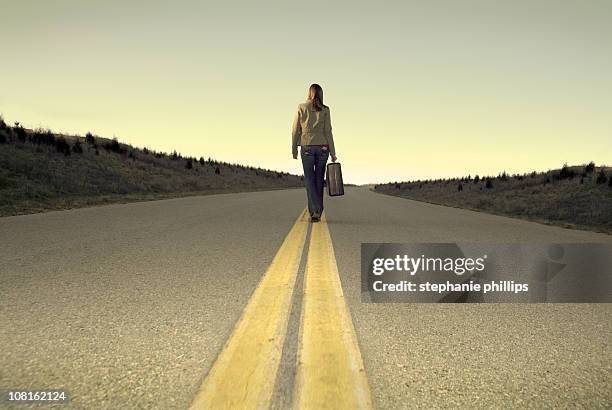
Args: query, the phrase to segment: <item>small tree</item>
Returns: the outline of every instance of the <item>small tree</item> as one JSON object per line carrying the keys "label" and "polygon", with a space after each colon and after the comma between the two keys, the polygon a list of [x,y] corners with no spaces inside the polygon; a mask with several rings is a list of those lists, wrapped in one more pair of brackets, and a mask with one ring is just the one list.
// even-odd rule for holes
{"label": "small tree", "polygon": [[217,166],[215,169],[215,174],[219,175],[221,172],[220,173],[220,168]]}
{"label": "small tree", "polygon": [[67,142],[64,137],[59,137],[55,139],[55,147],[57,151],[57,152],[62,153],[66,156],[69,156],[71,152],[70,146]]}
{"label": "small tree", "polygon": [[486,178],[485,186],[488,190],[489,189],[493,188],[493,184],[491,179],[490,178]]}
{"label": "small tree", "polygon": [[186,161],[185,168],[188,169],[192,169],[193,167],[193,162],[191,158],[190,158]]}
{"label": "small tree", "polygon": [[585,171],[586,173],[590,173],[594,172],[595,168],[595,164],[592,160],[590,163],[585,166]]}
{"label": "small tree", "polygon": [[575,172],[574,170],[570,170],[566,162],[562,167],[559,174],[559,179],[571,179],[575,176]]}
{"label": "small tree", "polygon": [[480,180],[480,177],[477,175],[475,175],[474,180],[474,184],[478,184]]}
{"label": "small tree", "polygon": [[461,183],[459,183],[457,187],[457,189],[460,193],[463,189],[463,187]]}
{"label": "small tree", "polygon": [[56,141],[55,135],[51,132],[52,131],[48,129],[46,130],[40,130],[36,132],[34,132],[33,137],[33,142],[37,144],[55,145]]}
{"label": "small tree", "polygon": [[25,129],[21,126],[19,122],[15,122],[15,124],[14,131],[17,136],[17,140],[22,143],[25,143],[27,136]]}
{"label": "small tree", "polygon": [[607,181],[607,177],[603,169],[600,169],[600,170],[597,176],[596,181],[597,184],[605,184]]}
{"label": "small tree", "polygon": [[111,151],[117,153],[122,153],[122,149],[116,137],[114,137],[111,141],[104,144],[104,148],[108,151]]}
{"label": "small tree", "polygon": [[74,153],[81,154],[83,153],[83,149],[80,141],[77,139],[74,143],[72,147],[72,150]]}
{"label": "small tree", "polygon": [[85,139],[86,143],[91,144],[95,144],[95,139],[92,133],[91,132],[87,132]]}

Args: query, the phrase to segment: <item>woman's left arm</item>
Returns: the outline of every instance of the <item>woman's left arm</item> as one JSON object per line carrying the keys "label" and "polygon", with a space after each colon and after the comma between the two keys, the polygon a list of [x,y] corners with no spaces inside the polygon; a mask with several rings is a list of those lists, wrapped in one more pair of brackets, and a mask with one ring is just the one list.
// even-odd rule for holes
{"label": "woman's left arm", "polygon": [[335,147],[334,143],[332,130],[331,121],[330,109],[328,107],[325,122],[325,133],[328,143],[332,160],[334,162],[335,162],[337,157],[336,156]]}

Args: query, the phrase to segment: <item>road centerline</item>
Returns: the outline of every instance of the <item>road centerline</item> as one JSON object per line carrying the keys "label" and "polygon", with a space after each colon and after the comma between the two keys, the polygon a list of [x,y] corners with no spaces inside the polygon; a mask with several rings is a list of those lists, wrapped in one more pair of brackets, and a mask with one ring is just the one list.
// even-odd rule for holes
{"label": "road centerline", "polygon": [[267,408],[270,404],[283,348],[293,291],[308,228],[307,213],[305,209],[293,225],[259,284],[250,299],[227,342],[212,367],[191,404],[190,409],[213,408]]}
{"label": "road centerline", "polygon": [[348,409],[365,409],[372,408],[371,397],[365,371],[354,328],[342,289],[330,234],[325,216],[320,222],[312,225],[305,276],[303,307],[299,346],[297,373],[293,396],[294,400],[293,407],[297,409],[321,409],[325,408]]}

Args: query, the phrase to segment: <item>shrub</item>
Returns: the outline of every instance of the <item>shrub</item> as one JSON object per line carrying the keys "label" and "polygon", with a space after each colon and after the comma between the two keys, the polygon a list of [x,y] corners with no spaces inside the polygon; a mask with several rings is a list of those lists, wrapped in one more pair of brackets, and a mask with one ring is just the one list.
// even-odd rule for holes
{"label": "shrub", "polygon": [[493,188],[493,184],[491,179],[489,178],[486,179],[485,187],[488,189],[489,189]]}
{"label": "shrub", "polygon": [[612,187],[612,175],[608,180],[608,186],[611,187]]}
{"label": "shrub", "polygon": [[87,132],[85,139],[85,141],[89,144],[95,144],[95,139],[91,132]]}
{"label": "shrub", "polygon": [[508,180],[508,176],[506,172],[504,170],[503,172],[500,176],[500,180],[502,181],[506,181]]}
{"label": "shrub", "polygon": [[532,171],[530,175],[531,178],[535,178],[537,174],[536,171]]}
{"label": "shrub", "polygon": [[568,168],[567,164],[564,164],[560,171],[559,175],[559,179],[573,179],[576,173],[575,172],[575,171]]}
{"label": "shrub", "polygon": [[78,153],[79,154],[83,153],[83,149],[80,141],[77,139],[73,145],[72,150],[74,153]]}
{"label": "shrub", "polygon": [[220,173],[220,168],[217,166],[215,169],[215,174],[219,175]]}
{"label": "shrub", "polygon": [[586,173],[590,173],[594,172],[595,168],[595,164],[592,160],[590,163],[585,166],[584,170]]}
{"label": "shrub", "polygon": [[14,131],[16,135],[19,142],[24,143],[26,140],[27,134],[25,130],[20,124],[19,122],[15,122],[15,124]]}
{"label": "shrub", "polygon": [[603,184],[607,182],[607,177],[603,169],[601,169],[598,174],[596,179],[596,183],[599,184]]}
{"label": "shrub", "polygon": [[51,145],[55,145],[55,137],[53,133],[49,130],[38,129],[31,134],[30,138],[32,142],[38,145],[42,144]]}
{"label": "shrub", "polygon": [[2,116],[0,114],[0,130],[6,130],[8,127],[4,120]]}
{"label": "shrub", "polygon": [[7,139],[3,132],[0,132],[0,144],[5,144],[7,143]]}
{"label": "shrub", "polygon": [[114,137],[111,141],[104,144],[104,147],[107,151],[111,151],[117,153],[122,153],[125,151],[120,145],[116,137]]}
{"label": "shrub", "polygon": [[463,187],[461,183],[459,183],[457,187],[457,189],[459,192],[463,190]]}
{"label": "shrub", "polygon": [[477,175],[475,175],[474,180],[474,184],[478,184],[480,181],[480,177]]}
{"label": "shrub", "polygon": [[71,151],[70,146],[67,142],[63,137],[59,137],[55,139],[55,147],[57,151],[57,152],[62,153],[66,156],[69,156]]}
{"label": "shrub", "polygon": [[192,159],[188,159],[186,162],[185,167],[187,169],[191,169],[193,168],[193,164]]}

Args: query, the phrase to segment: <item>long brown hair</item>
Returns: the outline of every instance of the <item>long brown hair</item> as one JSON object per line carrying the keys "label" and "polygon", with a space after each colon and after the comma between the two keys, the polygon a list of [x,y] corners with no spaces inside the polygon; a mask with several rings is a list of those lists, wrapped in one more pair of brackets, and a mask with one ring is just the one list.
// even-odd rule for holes
{"label": "long brown hair", "polygon": [[308,100],[312,101],[314,109],[317,111],[321,111],[323,107],[328,108],[323,102],[323,90],[320,85],[315,83],[310,86],[308,96]]}

